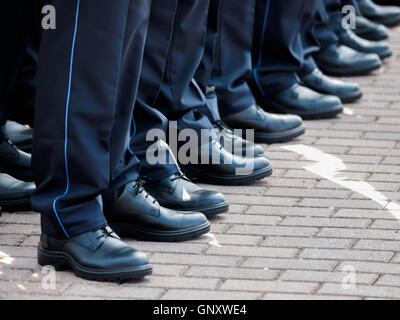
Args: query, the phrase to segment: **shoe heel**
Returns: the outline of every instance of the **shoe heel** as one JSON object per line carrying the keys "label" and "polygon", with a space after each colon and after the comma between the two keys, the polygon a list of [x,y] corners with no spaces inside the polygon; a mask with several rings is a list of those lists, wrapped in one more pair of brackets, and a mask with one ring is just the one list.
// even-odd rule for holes
{"label": "shoe heel", "polygon": [[55,268],[55,270],[62,270],[67,268],[68,267],[68,263],[67,262],[64,258],[60,256],[50,252],[44,249],[39,247],[38,252],[38,264],[42,266],[51,266]]}

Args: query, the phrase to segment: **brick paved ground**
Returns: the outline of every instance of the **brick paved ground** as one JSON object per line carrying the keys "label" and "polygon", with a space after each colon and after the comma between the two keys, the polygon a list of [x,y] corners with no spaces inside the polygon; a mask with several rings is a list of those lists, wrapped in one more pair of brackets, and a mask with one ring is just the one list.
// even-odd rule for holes
{"label": "brick paved ground", "polygon": [[[304,169],[314,163],[293,152],[285,150],[279,144],[265,148],[276,170],[273,177],[249,187],[211,187],[225,193],[232,205],[229,213],[213,221],[212,231],[218,242],[208,237],[181,244],[129,242],[147,253],[154,268],[154,275],[143,281],[119,284],[95,283],[76,278],[70,272],[56,272],[56,289],[43,289],[43,275],[36,263],[36,247],[39,236],[39,217],[36,213],[4,214],[0,219],[0,299],[192,299],[359,299],[400,298],[400,243],[399,224],[392,214],[379,204],[360,194],[339,186]],[[382,194],[380,198],[400,203],[400,30],[391,32],[391,42],[397,55],[388,60],[384,68],[371,76],[354,79],[364,86],[365,96],[359,103],[347,106],[345,114],[338,119],[312,122],[307,122],[307,134],[293,143],[308,145],[342,159],[349,169],[341,175],[353,180],[365,181]],[[345,287],[346,279],[355,279],[355,286]],[[343,270],[357,272],[354,277]]]}

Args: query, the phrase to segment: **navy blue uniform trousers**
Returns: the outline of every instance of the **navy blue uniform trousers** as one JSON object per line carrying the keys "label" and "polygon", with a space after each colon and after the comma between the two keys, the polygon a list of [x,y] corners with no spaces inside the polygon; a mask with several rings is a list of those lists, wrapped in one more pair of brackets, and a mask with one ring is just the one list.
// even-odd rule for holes
{"label": "navy blue uniform trousers", "polygon": [[[7,103],[14,88],[21,70],[29,38],[33,23],[33,15],[32,13],[34,5],[31,0],[22,1],[5,0],[0,2],[0,35],[2,43],[2,50],[0,50],[0,126],[6,122],[7,114]],[[0,132],[0,140],[6,139],[4,132]]]}
{"label": "navy blue uniform trousers", "polygon": [[207,92],[208,104],[210,108],[217,116],[213,116],[212,120],[218,120],[218,116],[224,117],[244,110],[256,102],[247,82],[251,74],[252,66],[251,54],[253,27],[256,0],[243,1],[239,0],[211,0],[208,19],[206,48],[202,62],[196,74],[196,79],[204,90]]}
{"label": "navy blue uniform trousers", "polygon": [[169,121],[177,121],[178,131],[188,128],[195,130],[200,134],[201,129],[212,130],[212,125],[209,119],[209,110],[204,92],[194,78],[202,60],[205,49],[209,0],[179,0],[170,44],[165,69],[163,81],[155,103],[155,107],[166,116]]}
{"label": "navy blue uniform trousers", "polygon": [[318,45],[320,50],[323,51],[328,48],[332,45],[338,43],[338,38],[335,32],[335,28],[337,28],[337,15],[335,20],[332,15],[330,15],[327,10],[327,3],[330,10],[334,8],[335,12],[337,8],[337,4],[336,0],[329,3],[324,1],[320,1],[317,6],[317,12],[314,20],[312,25],[307,32],[310,37],[314,38]]}
{"label": "navy blue uniform trousers", "polygon": [[[174,25],[178,4],[178,0],[152,0],[150,19],[146,43],[137,101],[135,106],[134,115],[134,125],[130,147],[140,161],[140,174],[145,180],[154,182],[165,178],[180,171],[178,165],[171,156],[171,152],[168,146],[159,142],[157,148],[159,155],[163,154],[168,163],[149,163],[146,154],[148,150],[154,142],[146,140],[149,130],[159,129],[166,135],[168,128],[168,120],[165,115],[156,108],[156,102],[161,86],[163,82],[167,59],[173,32]],[[164,140],[168,140],[165,135]]]}
{"label": "navy blue uniform trousers", "polygon": [[[134,111],[135,129],[132,135],[131,148],[141,161],[141,173],[147,181],[157,181],[173,174],[180,170],[174,158],[169,155],[173,153],[165,144],[159,144],[158,151],[165,154],[169,164],[149,164],[146,158],[146,152],[154,141],[146,141],[146,137],[150,129],[159,129],[167,135],[169,121],[177,121],[177,132],[189,128],[195,130],[200,138],[201,129],[211,130],[213,128],[209,118],[210,110],[203,90],[194,78],[196,72],[201,62],[205,48],[209,0],[154,0],[152,4],[150,22],[146,45],[137,103]],[[169,140],[166,135],[165,140]]]}
{"label": "navy blue uniform trousers", "polygon": [[307,62],[307,51],[303,44],[302,34],[306,32],[308,17],[313,17],[318,0],[289,0],[285,1],[265,0],[257,0],[256,9],[253,46],[253,80],[257,88],[262,95],[275,94],[285,90],[299,81],[298,73],[302,70]]}
{"label": "navy blue uniform trousers", "polygon": [[35,210],[41,213],[42,223],[42,231],[54,237],[69,238],[103,226],[107,224],[102,212],[103,198],[105,202],[114,200],[125,184],[136,179],[138,175],[138,159],[128,150],[129,134],[137,91],[150,10],[150,0],[55,0],[50,3],[55,6],[57,14],[57,29],[44,31],[39,55],[37,95],[37,107],[35,121],[35,133],[33,147],[33,167],[37,189],[32,198],[32,203]]}

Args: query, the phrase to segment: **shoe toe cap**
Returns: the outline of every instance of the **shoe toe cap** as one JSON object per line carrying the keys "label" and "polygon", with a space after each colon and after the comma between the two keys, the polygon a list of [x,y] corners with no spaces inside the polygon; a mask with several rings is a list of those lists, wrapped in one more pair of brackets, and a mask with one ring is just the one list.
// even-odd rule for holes
{"label": "shoe toe cap", "polygon": [[258,144],[255,144],[254,147],[254,156],[257,157],[261,157],[265,155],[264,150],[262,146]]}
{"label": "shoe toe cap", "polygon": [[201,206],[204,205],[211,205],[218,204],[226,202],[226,201],[222,193],[210,190],[206,190],[202,189],[197,192],[193,200],[197,203],[196,204]]}

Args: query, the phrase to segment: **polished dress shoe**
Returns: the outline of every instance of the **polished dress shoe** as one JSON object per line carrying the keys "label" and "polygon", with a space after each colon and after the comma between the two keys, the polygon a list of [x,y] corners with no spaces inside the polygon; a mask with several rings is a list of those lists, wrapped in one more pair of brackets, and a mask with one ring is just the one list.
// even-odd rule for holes
{"label": "polished dress shoe", "polygon": [[253,105],[243,111],[224,118],[224,122],[229,126],[236,129],[240,129],[244,130],[249,129],[254,129],[254,136],[250,138],[257,142],[269,144],[287,142],[305,133],[305,128],[301,118],[296,115],[279,115],[268,113],[257,105]]}
{"label": "polished dress shoe", "polygon": [[353,30],[358,36],[367,40],[374,41],[376,41],[385,40],[389,38],[388,30],[387,29],[384,25],[373,22],[366,18],[362,16],[357,16],[356,19],[356,29]]}
{"label": "polished dress shoe", "polygon": [[328,48],[314,56],[315,60],[318,66],[323,73],[332,76],[351,76],[364,75],[382,67],[382,62],[377,54],[368,54],[359,52],[346,46],[334,44]]}
{"label": "polished dress shoe", "polygon": [[378,23],[391,27],[398,25],[400,22],[400,8],[396,6],[381,6],[376,4],[370,0],[358,0],[359,9],[362,15],[372,21]]}
{"label": "polished dress shoe", "polygon": [[104,206],[104,214],[111,227],[121,236],[126,236],[149,241],[183,241],[200,236],[210,231],[210,224],[207,219],[203,214],[195,212],[184,212],[172,210],[162,207],[147,191],[144,187],[144,182],[140,181],[127,184],[118,199],[110,204]]}
{"label": "polished dress shoe", "polygon": [[122,281],[141,278],[152,273],[152,267],[143,253],[124,243],[110,227],[106,227],[95,231],[88,232],[67,240],[56,239],[43,234],[41,236],[38,248],[38,263],[42,266],[52,266],[57,270],[71,268],[77,276],[88,280],[105,281]]}
{"label": "polished dress shoe", "polygon": [[10,140],[19,150],[30,153],[32,149],[33,129],[25,126],[14,121],[8,120],[5,125],[5,132],[7,136],[8,136]]}
{"label": "polished dress shoe", "polygon": [[217,121],[214,125],[215,132],[217,133],[217,138],[222,146],[227,150],[232,150],[232,153],[239,155],[239,156],[251,158],[254,157],[260,157],[265,155],[262,146],[253,143],[249,141],[244,139],[246,132],[242,131],[242,137],[236,134],[235,130],[234,130],[229,127],[222,121]]}
{"label": "polished dress shoe", "polygon": [[400,6],[400,0],[374,0],[375,3],[380,5],[387,6]]}
{"label": "polished dress shoe", "polygon": [[223,195],[218,192],[203,189],[191,182],[183,173],[179,172],[159,181],[151,182],[146,183],[146,190],[159,202],[161,206],[172,210],[183,211],[189,211],[200,212],[208,216],[211,216],[227,212],[229,209],[229,205],[225,200]]}
{"label": "polished dress shoe", "polygon": [[314,71],[301,79],[303,84],[312,89],[318,92],[325,94],[334,95],[340,98],[343,103],[348,103],[353,102],[357,100],[362,97],[363,93],[360,87],[357,83],[345,82],[325,76],[317,67]]}
{"label": "polished dress shoe", "polygon": [[35,184],[30,182],[26,182],[20,181],[6,174],[0,173],[0,205],[4,212],[10,212],[31,211],[31,196],[35,190]]}
{"label": "polished dress shoe", "polygon": [[183,172],[191,179],[209,184],[226,185],[240,185],[250,183],[272,175],[272,167],[267,158],[263,157],[246,158],[239,156],[233,154],[222,147],[218,140],[214,140],[208,144],[204,144],[198,147],[197,153],[199,156],[198,162],[186,164],[180,163]]}
{"label": "polished dress shoe", "polygon": [[309,120],[335,117],[343,111],[343,107],[339,98],[335,96],[321,94],[304,86],[299,84],[296,84],[284,91],[274,95],[270,95],[263,98],[259,101],[261,106],[265,109],[276,113],[291,114],[296,114],[305,120]]}
{"label": "polished dress shoe", "polygon": [[0,172],[6,173],[10,175],[19,180],[28,181],[33,181],[33,177],[31,167],[31,155],[20,150],[9,140],[5,140],[0,143]]}
{"label": "polished dress shoe", "polygon": [[344,30],[338,34],[339,41],[341,44],[351,48],[359,52],[368,53],[374,53],[378,55],[382,59],[388,58],[393,55],[391,48],[387,42],[377,41],[372,41],[366,40],[356,35],[353,31],[349,29],[350,30]]}

